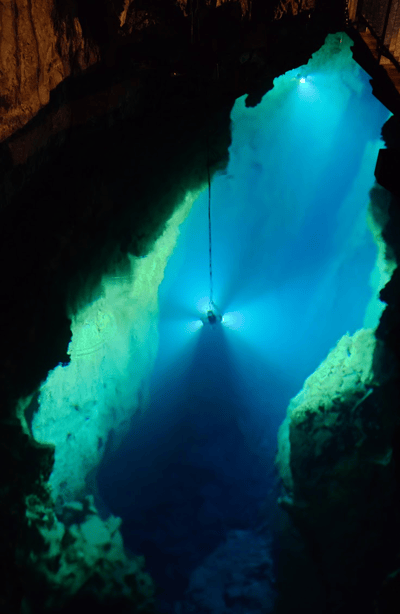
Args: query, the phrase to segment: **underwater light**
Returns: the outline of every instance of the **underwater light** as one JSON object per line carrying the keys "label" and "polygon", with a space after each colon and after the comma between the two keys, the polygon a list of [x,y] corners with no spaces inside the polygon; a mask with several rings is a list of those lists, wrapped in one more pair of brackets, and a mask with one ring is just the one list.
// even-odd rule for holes
{"label": "underwater light", "polygon": [[306,81],[306,79],[305,78],[301,78],[300,80],[301,81],[299,82],[304,84]]}
{"label": "underwater light", "polygon": [[202,326],[202,321],[200,320],[196,320],[194,321],[190,321],[186,326],[186,331],[190,333],[193,333],[200,329]]}
{"label": "underwater light", "polygon": [[237,312],[231,312],[225,313],[222,320],[222,324],[227,328],[233,330],[239,330],[243,328],[244,324],[244,317],[241,313],[236,311]]}

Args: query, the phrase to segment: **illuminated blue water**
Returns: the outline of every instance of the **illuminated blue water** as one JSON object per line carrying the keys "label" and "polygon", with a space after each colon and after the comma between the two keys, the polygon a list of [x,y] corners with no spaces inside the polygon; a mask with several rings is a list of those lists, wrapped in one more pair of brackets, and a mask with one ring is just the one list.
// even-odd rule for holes
{"label": "illuminated blue water", "polygon": [[381,128],[389,113],[371,94],[367,75],[360,70],[355,83],[345,74],[311,73],[303,84],[292,74],[280,79],[258,107],[249,110],[239,98],[232,113],[233,129],[229,168],[212,182],[214,300],[225,317],[225,325],[197,327],[200,312],[208,306],[208,261],[207,191],[199,198],[183,226],[179,244],[168,265],[160,293],[160,349],[152,379],[150,404],[145,413],[134,420],[134,428],[115,458],[103,465],[99,476],[100,492],[112,511],[124,519],[122,530],[128,547],[143,554],[160,588],[160,611],[172,611],[172,602],[181,597],[188,584],[190,574],[209,553],[213,552],[231,529],[251,529],[268,517],[269,493],[274,484],[273,460],[276,448],[276,431],[285,414],[288,403],[342,335],[362,327],[367,304],[371,298],[369,280],[377,252],[366,222],[368,191],[372,187]]}

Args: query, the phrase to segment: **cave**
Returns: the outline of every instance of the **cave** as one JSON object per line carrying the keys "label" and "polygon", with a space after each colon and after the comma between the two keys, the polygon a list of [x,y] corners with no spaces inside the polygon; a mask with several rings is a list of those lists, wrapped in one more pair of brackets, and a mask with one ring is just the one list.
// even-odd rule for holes
{"label": "cave", "polygon": [[353,2],[212,2],[100,2],[95,17],[92,2],[58,1],[44,3],[42,12],[15,0],[13,12],[4,10],[1,18],[17,35],[1,55],[3,68],[13,56],[12,70],[5,71],[2,106],[1,246],[3,251],[2,318],[2,454],[3,468],[1,611],[22,614],[86,612],[169,614],[284,614],[295,611],[332,614],[397,612],[400,600],[399,541],[398,282],[398,92],[365,43],[374,16]]}

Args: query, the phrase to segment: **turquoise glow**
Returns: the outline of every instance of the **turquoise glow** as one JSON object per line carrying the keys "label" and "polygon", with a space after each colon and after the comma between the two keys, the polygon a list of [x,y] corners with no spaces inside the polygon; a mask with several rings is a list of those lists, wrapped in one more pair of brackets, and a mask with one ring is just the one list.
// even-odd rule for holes
{"label": "turquoise glow", "polygon": [[389,113],[372,95],[368,77],[352,59],[349,39],[332,35],[308,65],[279,77],[257,108],[246,108],[245,97],[238,99],[232,111],[232,142],[228,169],[212,181],[214,300],[224,319],[220,325],[201,324],[209,304],[207,191],[188,197],[193,209],[173,220],[151,254],[140,260],[133,259],[129,277],[105,279],[101,298],[74,317],[71,366],[54,369],[41,391],[41,409],[32,425],[36,439],[56,444],[56,466],[51,479],[54,492],[64,498],[77,496],[85,487],[85,478],[103,462],[98,476],[99,491],[113,513],[124,517],[122,528],[127,546],[146,555],[147,564],[171,602],[182,593],[190,573],[231,529],[254,527],[267,492],[271,489],[277,430],[290,400],[343,334],[377,324],[381,307],[375,296],[383,277],[372,275],[378,251],[367,225],[368,192],[373,182],[381,128]]}
{"label": "turquoise glow", "polygon": [[[232,142],[229,165],[225,173],[216,177],[212,185],[212,204],[214,287],[215,303],[224,315],[223,324],[233,351],[240,342],[250,344],[262,360],[272,361],[284,374],[289,363],[293,379],[299,384],[313,371],[342,334],[355,331],[362,326],[376,326],[383,306],[376,300],[368,318],[364,323],[365,312],[377,289],[370,286],[370,278],[377,256],[377,248],[367,224],[368,193],[374,182],[374,169],[378,151],[382,146],[379,129],[390,114],[372,95],[368,75],[352,60],[349,39],[332,36],[305,69],[291,71],[275,80],[274,87],[256,108],[246,108],[245,97],[238,99],[232,112]],[[206,191],[199,198],[181,229],[180,244],[170,261],[161,290],[161,328],[169,339],[167,360],[184,355],[195,346],[188,336],[203,330],[197,317],[208,309],[207,195]],[[190,325],[183,324],[186,311]]]}

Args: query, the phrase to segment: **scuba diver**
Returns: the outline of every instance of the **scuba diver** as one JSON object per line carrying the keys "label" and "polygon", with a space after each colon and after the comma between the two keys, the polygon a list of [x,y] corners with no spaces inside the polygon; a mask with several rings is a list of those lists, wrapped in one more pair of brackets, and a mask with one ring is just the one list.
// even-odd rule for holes
{"label": "scuba diver", "polygon": [[202,324],[207,324],[214,325],[221,322],[222,320],[222,316],[215,307],[216,306],[210,304],[209,308],[206,313],[207,314],[200,319],[204,323]]}

